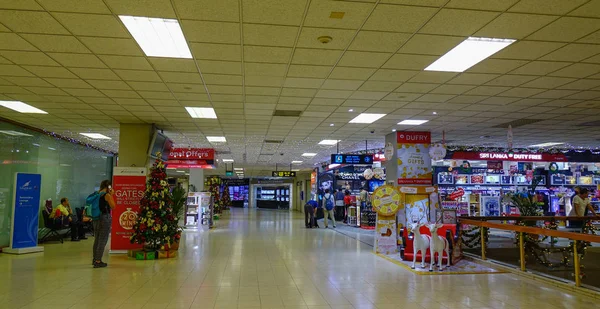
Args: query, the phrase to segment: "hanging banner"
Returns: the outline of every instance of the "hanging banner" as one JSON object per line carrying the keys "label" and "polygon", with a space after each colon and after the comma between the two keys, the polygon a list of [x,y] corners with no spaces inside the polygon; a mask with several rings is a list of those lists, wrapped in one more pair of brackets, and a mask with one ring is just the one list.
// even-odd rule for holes
{"label": "hanging banner", "polygon": [[215,150],[211,148],[172,148],[169,154],[167,163],[168,167],[173,168],[200,168],[209,169],[213,168],[214,163],[215,159]]}
{"label": "hanging banner", "polygon": [[143,245],[135,244],[131,244],[130,238],[133,233],[133,226],[136,220],[140,205],[140,201],[144,194],[146,187],[146,178],[147,172],[146,168],[130,167],[115,167],[113,174],[113,185],[115,202],[116,206],[112,213],[111,243],[110,248],[111,253],[124,253],[128,250],[141,248]]}
{"label": "hanging banner", "polygon": [[398,148],[397,152],[398,158],[398,184],[412,184],[431,185],[432,181],[431,160],[429,152],[429,147],[431,143],[431,132],[397,132],[397,138]]}
{"label": "hanging banner", "polygon": [[506,161],[538,162],[567,162],[568,160],[564,154],[560,153],[555,154],[545,153],[523,153],[501,152],[477,152],[457,151],[452,153],[452,159],[457,160],[461,159],[466,160],[483,160]]}
{"label": "hanging banner", "polygon": [[13,208],[11,224],[10,244],[10,248],[3,249],[3,252],[17,254],[37,252],[44,251],[42,247],[38,247],[38,235],[41,183],[41,174],[36,174],[16,173],[15,177],[14,188]]}

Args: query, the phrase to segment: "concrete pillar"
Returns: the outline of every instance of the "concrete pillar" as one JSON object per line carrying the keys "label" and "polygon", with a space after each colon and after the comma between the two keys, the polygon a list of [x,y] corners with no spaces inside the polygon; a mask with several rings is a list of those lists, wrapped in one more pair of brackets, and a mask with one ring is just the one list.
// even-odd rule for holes
{"label": "concrete pillar", "polygon": [[149,124],[120,124],[119,145],[119,156],[118,165],[121,167],[129,167],[133,166],[140,167],[145,167],[148,163],[149,159],[148,154],[149,145],[151,141],[154,132],[153,126]]}
{"label": "concrete pillar", "polygon": [[189,180],[189,184],[195,186],[197,192],[203,191],[205,190],[204,185],[204,171],[203,169],[195,168],[191,168],[190,171]]}
{"label": "concrete pillar", "polygon": [[397,173],[398,169],[397,145],[398,147],[396,132],[392,132],[394,133],[387,134],[385,138],[385,145],[391,143],[394,149],[392,158],[387,158],[384,165],[386,170],[386,184],[397,184],[398,177]]}

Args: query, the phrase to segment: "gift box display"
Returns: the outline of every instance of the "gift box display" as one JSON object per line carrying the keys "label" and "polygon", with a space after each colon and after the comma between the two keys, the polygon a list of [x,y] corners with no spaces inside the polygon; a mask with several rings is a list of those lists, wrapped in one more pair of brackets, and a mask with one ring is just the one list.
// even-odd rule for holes
{"label": "gift box display", "polygon": [[135,255],[136,260],[155,260],[157,257],[156,251],[144,251],[140,250],[134,252],[134,257]]}
{"label": "gift box display", "polygon": [[172,258],[177,257],[177,252],[179,251],[173,250],[159,250],[158,253],[158,258],[161,259]]}

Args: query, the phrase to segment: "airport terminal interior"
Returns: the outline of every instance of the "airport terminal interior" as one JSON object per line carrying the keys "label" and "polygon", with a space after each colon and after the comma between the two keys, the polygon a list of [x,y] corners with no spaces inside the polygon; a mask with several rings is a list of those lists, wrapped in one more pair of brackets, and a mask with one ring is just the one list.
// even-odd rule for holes
{"label": "airport terminal interior", "polygon": [[0,309],[126,308],[131,309],[321,309],[596,308],[600,297],[600,0],[0,0]]}

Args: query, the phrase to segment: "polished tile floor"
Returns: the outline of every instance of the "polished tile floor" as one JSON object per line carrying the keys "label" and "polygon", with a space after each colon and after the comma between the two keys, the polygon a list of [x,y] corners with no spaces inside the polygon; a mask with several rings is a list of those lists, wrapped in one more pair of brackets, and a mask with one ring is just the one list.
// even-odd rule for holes
{"label": "polished tile floor", "polygon": [[535,282],[523,280],[510,274],[470,275],[418,276],[371,253],[372,247],[332,230],[304,228],[303,217],[300,213],[262,210],[233,209],[231,214],[218,222],[217,228],[211,231],[186,232],[179,258],[154,261],[136,261],[120,255],[105,257],[110,267],[103,269],[93,269],[90,264],[92,239],[77,243],[52,243],[45,245],[45,254],[20,256],[0,255],[0,308],[161,308],[267,308],[304,309],[401,308],[405,309],[436,308],[597,308],[598,301]]}

